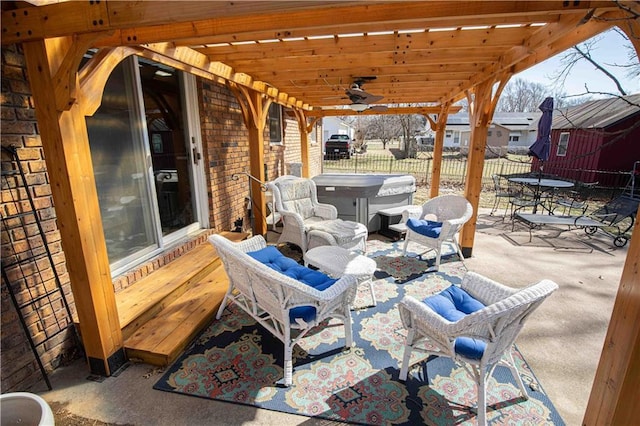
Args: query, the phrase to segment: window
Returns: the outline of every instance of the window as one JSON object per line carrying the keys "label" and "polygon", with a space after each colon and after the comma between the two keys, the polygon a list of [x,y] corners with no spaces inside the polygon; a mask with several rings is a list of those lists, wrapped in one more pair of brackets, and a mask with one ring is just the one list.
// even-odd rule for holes
{"label": "window", "polygon": [[560,134],[557,151],[557,156],[566,156],[568,145],[570,132],[564,132]]}
{"label": "window", "polygon": [[274,144],[278,144],[282,143],[282,110],[280,105],[272,103],[269,108],[268,119],[269,123],[269,127],[270,143]]}
{"label": "window", "polygon": [[519,135],[510,135],[509,138],[509,142],[518,142],[519,140]]}

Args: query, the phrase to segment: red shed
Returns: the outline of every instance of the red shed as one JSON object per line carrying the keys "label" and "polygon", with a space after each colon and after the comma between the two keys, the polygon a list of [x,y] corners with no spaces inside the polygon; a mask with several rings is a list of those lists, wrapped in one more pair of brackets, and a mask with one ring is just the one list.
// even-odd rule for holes
{"label": "red shed", "polygon": [[[629,172],[633,170],[635,161],[640,161],[640,93],[621,97],[616,97],[591,101],[578,106],[554,110],[551,138],[551,148],[548,161],[544,165],[544,172],[582,182],[597,182],[605,186],[623,186],[629,181]],[[534,159],[532,170],[538,170],[538,161]]]}

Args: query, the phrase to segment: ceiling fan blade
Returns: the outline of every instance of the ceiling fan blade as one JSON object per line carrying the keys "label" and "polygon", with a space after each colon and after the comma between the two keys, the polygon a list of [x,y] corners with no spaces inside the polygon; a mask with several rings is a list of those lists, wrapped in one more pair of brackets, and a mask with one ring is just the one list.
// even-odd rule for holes
{"label": "ceiling fan blade", "polygon": [[367,93],[368,96],[365,98],[365,102],[368,103],[374,103],[379,101],[383,99],[384,97],[380,95],[375,95],[369,94]]}
{"label": "ceiling fan blade", "polygon": [[382,112],[387,110],[389,108],[385,105],[374,105],[369,107],[369,110],[378,112]]}
{"label": "ceiling fan blade", "polygon": [[353,103],[362,103],[367,104],[377,102],[383,99],[383,96],[374,95],[363,90],[359,88],[352,87],[346,90],[347,94]]}

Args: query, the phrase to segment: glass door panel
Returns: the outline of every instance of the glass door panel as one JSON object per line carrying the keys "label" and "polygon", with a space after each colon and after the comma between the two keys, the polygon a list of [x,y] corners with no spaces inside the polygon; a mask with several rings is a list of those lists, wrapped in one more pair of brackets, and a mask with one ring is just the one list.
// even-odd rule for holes
{"label": "glass door panel", "polygon": [[195,222],[195,213],[192,194],[192,178],[189,145],[187,140],[183,117],[182,102],[183,95],[179,72],[170,67],[139,58],[139,66],[144,103],[144,111],[148,134],[160,221],[163,236],[175,232]]}
{"label": "glass door panel", "polygon": [[150,252],[159,247],[159,239],[155,224],[155,213],[152,207],[148,168],[146,159],[148,151],[145,133],[145,123],[141,121],[134,63],[134,57],[122,62],[113,72],[106,85],[101,105],[95,114],[86,120],[102,220],[110,263],[114,266],[126,262],[128,258]]}

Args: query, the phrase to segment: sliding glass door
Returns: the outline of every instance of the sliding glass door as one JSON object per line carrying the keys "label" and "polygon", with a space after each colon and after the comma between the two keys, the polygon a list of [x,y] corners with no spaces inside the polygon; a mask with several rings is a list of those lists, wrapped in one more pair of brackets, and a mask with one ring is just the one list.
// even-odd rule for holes
{"label": "sliding glass door", "polygon": [[157,253],[166,245],[192,231],[200,228],[197,206],[201,179],[195,178],[200,171],[197,166],[198,143],[187,123],[195,111],[185,111],[185,108],[197,108],[184,102],[185,76],[173,69],[144,59],[132,57],[124,61],[114,70],[107,83],[100,108],[92,117],[87,117],[87,124],[104,231],[112,272],[118,272]]}

